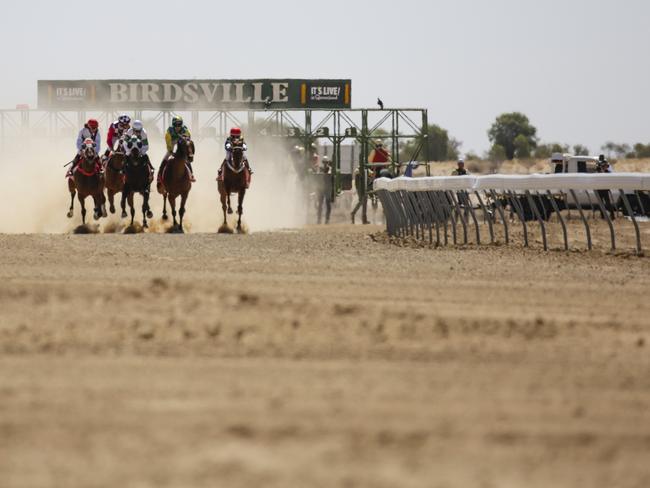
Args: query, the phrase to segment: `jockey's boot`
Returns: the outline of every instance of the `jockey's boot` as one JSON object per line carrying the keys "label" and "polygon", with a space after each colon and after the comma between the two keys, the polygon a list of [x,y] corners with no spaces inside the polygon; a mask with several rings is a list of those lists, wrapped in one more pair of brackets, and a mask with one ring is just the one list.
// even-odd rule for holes
{"label": "jockey's boot", "polygon": [[249,161],[246,158],[245,163],[246,167],[251,175],[254,173],[251,166]]}
{"label": "jockey's boot", "polygon": [[192,182],[196,182],[196,180],[193,172],[192,163],[190,162],[188,162],[187,165],[190,171],[190,178]]}

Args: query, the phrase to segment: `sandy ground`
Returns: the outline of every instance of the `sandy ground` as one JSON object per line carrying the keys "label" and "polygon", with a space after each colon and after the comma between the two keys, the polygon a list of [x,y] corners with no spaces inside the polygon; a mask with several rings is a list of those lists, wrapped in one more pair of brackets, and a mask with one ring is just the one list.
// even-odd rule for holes
{"label": "sandy ground", "polygon": [[423,249],[386,244],[377,227],[343,225],[230,236],[207,234],[169,235],[0,235],[0,487],[37,487],[523,487],[650,487],[650,300],[650,259],[594,253],[546,253],[514,247]]}

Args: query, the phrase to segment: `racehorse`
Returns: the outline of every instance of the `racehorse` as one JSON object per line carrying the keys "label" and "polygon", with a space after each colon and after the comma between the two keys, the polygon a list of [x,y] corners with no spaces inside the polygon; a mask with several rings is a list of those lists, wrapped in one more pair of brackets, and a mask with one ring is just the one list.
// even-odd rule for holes
{"label": "racehorse", "polygon": [[[183,233],[183,217],[185,213],[185,204],[192,185],[191,180],[190,172],[187,164],[194,154],[194,144],[189,137],[180,137],[175,146],[171,157],[168,159],[162,174],[159,179],[157,187],[158,192],[162,195],[164,204],[162,218],[163,220],[167,220],[166,202],[168,200],[172,210],[174,228]],[[180,225],[177,224],[176,215],[176,199],[179,195],[181,199],[179,212],[180,218]]]}
{"label": "racehorse", "polygon": [[[101,172],[101,164],[92,140],[86,139],[83,146],[78,165],[73,174],[74,181],[69,181],[69,189],[73,199],[75,190],[81,206],[82,218],[82,222],[85,226],[85,217],[86,215],[85,202],[86,197],[91,196],[94,202],[94,220],[107,216],[105,205],[105,199],[103,191],[104,187],[104,178]],[[72,204],[68,216],[72,218]]]}
{"label": "racehorse", "polygon": [[150,186],[150,172],[147,157],[141,154],[139,148],[135,144],[126,160],[125,167],[125,181],[122,193],[121,205],[124,210],[127,199],[130,208],[131,218],[131,226],[133,226],[135,213],[134,202],[134,193],[140,193],[143,197],[143,203],[142,207],[143,217],[143,227],[148,228],[147,218],[153,218],[153,214],[149,206]]}
{"label": "racehorse", "polygon": [[243,141],[234,141],[232,144],[232,158],[224,160],[223,169],[220,177],[218,180],[218,189],[222,206],[224,221],[218,232],[225,233],[232,233],[227,223],[227,214],[233,214],[230,199],[230,193],[238,193],[238,206],[237,210],[238,216],[237,227],[237,231],[241,233],[242,229],[241,220],[243,212],[243,202],[250,180],[250,174],[248,169],[244,163]]}
{"label": "racehorse", "polygon": [[[120,138],[114,145],[112,152],[105,164],[105,186],[107,191],[109,204],[109,209],[111,213],[115,213],[114,198],[116,193],[123,192],[125,179],[123,173],[125,158],[124,141]],[[121,207],[122,211],[121,217],[126,219],[127,215],[125,209],[124,199],[123,198]]]}

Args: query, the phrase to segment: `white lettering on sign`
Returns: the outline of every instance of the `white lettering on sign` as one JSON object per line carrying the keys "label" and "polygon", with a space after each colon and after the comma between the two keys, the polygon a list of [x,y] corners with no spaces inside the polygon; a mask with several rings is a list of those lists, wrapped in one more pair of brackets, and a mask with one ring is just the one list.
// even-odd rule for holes
{"label": "white lettering on sign", "polygon": [[219,84],[217,83],[200,83],[200,86],[204,96],[205,96],[208,103],[213,103]]}
{"label": "white lettering on sign", "polygon": [[244,88],[245,84],[243,83],[235,83],[235,102],[238,103],[248,103],[252,100],[251,96],[244,97]]}
{"label": "white lettering on sign", "polygon": [[337,86],[313,86],[310,90],[310,96],[311,100],[320,101],[337,101],[340,97],[341,91],[341,87]]}
{"label": "white lettering on sign", "polygon": [[158,94],[159,90],[159,86],[154,83],[142,83],[142,101],[147,102],[160,103],[160,98]]}
{"label": "white lettering on sign", "polygon": [[56,99],[62,101],[79,100],[83,100],[86,98],[87,90],[85,87],[56,87]]}
{"label": "white lettering on sign", "polygon": [[128,92],[127,94],[128,87],[125,83],[110,83],[110,103],[123,103],[128,101]]}
{"label": "white lettering on sign", "polygon": [[182,98],[183,94],[183,90],[178,84],[174,83],[163,83],[163,102],[172,103],[179,102]]}
{"label": "white lettering on sign", "polygon": [[227,82],[221,84],[222,88],[222,92],[223,92],[221,101],[227,103],[232,102],[231,95],[231,93],[232,83]]}
{"label": "white lettering on sign", "polygon": [[197,103],[199,99],[198,89],[198,85],[195,83],[189,83],[184,86],[184,96],[183,100],[187,103]]}
{"label": "white lettering on sign", "polygon": [[69,80],[59,80],[47,86],[48,103],[61,102],[62,107],[67,102],[72,102],[78,107],[85,103],[91,108],[121,109],[134,108],[173,108],[202,109],[223,107],[227,109],[268,107],[269,102],[278,106],[303,106],[309,102],[327,101],[342,102],[344,90],[342,83],[331,80],[281,80],[99,80],[83,81]]}
{"label": "white lettering on sign", "polygon": [[276,103],[288,103],[288,96],[287,92],[289,84],[285,82],[273,82],[272,85],[273,92],[272,101]]}
{"label": "white lettering on sign", "polygon": [[253,103],[262,103],[265,101],[262,97],[263,83],[261,82],[256,82],[252,84],[253,86]]}

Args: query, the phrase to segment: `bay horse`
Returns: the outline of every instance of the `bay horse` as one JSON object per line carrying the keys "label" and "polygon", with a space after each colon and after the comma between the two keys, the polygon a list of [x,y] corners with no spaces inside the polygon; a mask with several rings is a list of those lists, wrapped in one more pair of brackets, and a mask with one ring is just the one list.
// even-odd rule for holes
{"label": "bay horse", "polygon": [[230,193],[238,193],[238,206],[237,208],[238,218],[236,230],[241,234],[242,230],[241,220],[243,213],[243,203],[246,191],[250,182],[250,173],[244,162],[244,152],[243,143],[240,139],[232,142],[232,155],[231,159],[225,159],[222,167],[222,171],[218,181],[218,189],[222,206],[224,220],[222,225],[219,229],[219,233],[233,233],[227,222],[227,214],[233,213],[230,201]]}
{"label": "bay horse", "polygon": [[[123,172],[125,161],[124,141],[120,138],[114,145],[113,150],[105,163],[105,185],[108,197],[109,205],[109,211],[115,214],[114,197],[117,193],[123,192],[125,179]],[[121,209],[122,209],[121,217],[126,219],[127,215],[125,209],[124,199],[122,199]]]}
{"label": "bay horse", "polygon": [[[168,200],[172,211],[174,228],[183,234],[183,217],[185,213],[185,204],[192,185],[190,172],[187,164],[194,154],[194,144],[189,137],[180,137],[175,146],[171,156],[167,161],[165,167],[157,185],[157,190],[163,197],[164,204],[163,209],[162,219],[167,220],[166,203]],[[180,225],[176,222],[176,199],[179,195],[181,199],[179,212],[180,218]]]}
{"label": "bay horse", "polygon": [[[75,189],[81,206],[82,218],[82,222],[85,226],[85,218],[86,214],[85,203],[85,199],[89,196],[93,197],[94,205],[94,220],[107,216],[105,205],[105,199],[103,191],[104,187],[104,177],[101,171],[101,165],[99,157],[96,152],[92,140],[88,139],[84,143],[78,164],[73,174],[73,181],[69,180],[69,188],[73,199]],[[72,205],[67,216],[72,217]]]}
{"label": "bay horse", "polygon": [[139,148],[135,145],[126,159],[125,168],[125,181],[122,193],[121,205],[124,210],[127,199],[130,208],[131,218],[131,226],[133,226],[135,213],[134,202],[134,193],[140,193],[143,198],[142,213],[143,211],[143,227],[148,228],[147,218],[153,218],[153,214],[149,206],[150,186],[150,174],[148,160],[147,156],[141,154]]}

